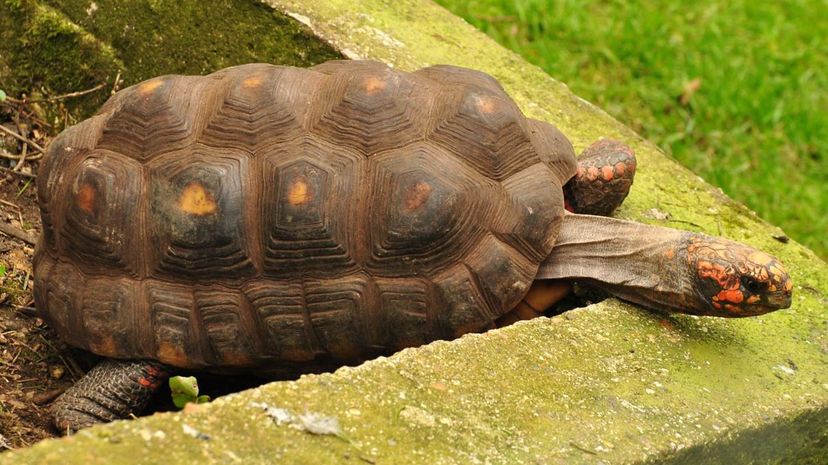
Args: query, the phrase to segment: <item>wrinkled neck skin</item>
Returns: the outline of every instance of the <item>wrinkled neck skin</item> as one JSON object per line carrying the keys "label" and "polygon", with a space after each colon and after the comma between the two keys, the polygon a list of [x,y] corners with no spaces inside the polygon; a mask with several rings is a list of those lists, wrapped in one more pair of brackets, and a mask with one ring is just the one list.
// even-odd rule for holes
{"label": "wrinkled neck skin", "polygon": [[654,310],[670,309],[684,313],[704,314],[710,310],[710,305],[697,291],[695,277],[688,266],[687,245],[693,233],[598,216],[566,214],[556,244],[551,254],[541,265],[536,279],[571,279],[600,288],[620,298]]}

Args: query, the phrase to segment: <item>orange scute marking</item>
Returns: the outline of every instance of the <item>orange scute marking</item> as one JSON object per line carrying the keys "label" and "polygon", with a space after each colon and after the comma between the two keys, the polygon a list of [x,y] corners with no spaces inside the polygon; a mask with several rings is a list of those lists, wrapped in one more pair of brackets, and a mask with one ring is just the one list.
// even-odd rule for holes
{"label": "orange scute marking", "polygon": [[223,362],[228,366],[246,366],[251,364],[252,360],[249,355],[242,353],[222,353],[221,358]]}
{"label": "orange scute marking", "polygon": [[95,187],[87,183],[83,183],[79,188],[75,198],[76,204],[79,209],[88,214],[93,215],[95,214],[95,208],[96,192]]}
{"label": "orange scute marking", "polygon": [[425,204],[429,198],[432,191],[432,189],[430,185],[424,182],[418,182],[410,187],[406,193],[405,204],[406,209],[411,210],[415,210]]}
{"label": "orange scute marking", "polygon": [[262,80],[261,77],[257,76],[252,76],[247,78],[242,82],[242,86],[245,88],[254,88],[258,87],[262,84]]}
{"label": "orange scute marking", "polygon": [[179,209],[186,213],[198,216],[203,216],[216,213],[218,206],[212,194],[208,191],[200,184],[196,182],[190,182],[183,190],[178,200],[178,205]]}
{"label": "orange scute marking", "polygon": [[746,301],[748,304],[752,304],[758,302],[760,299],[760,297],[756,295],[752,295],[746,299]]}
{"label": "orange scute marking", "polygon": [[375,76],[370,76],[363,81],[363,87],[368,95],[373,95],[383,90],[387,87],[387,83],[383,80]]}
{"label": "orange scute marking", "polygon": [[288,193],[288,202],[292,205],[303,205],[309,203],[312,199],[312,194],[309,186],[305,178],[301,176],[295,177],[290,187]]}
{"label": "orange scute marking", "polygon": [[109,355],[116,355],[118,351],[118,348],[115,341],[112,337],[104,337],[96,341],[93,339],[89,341],[90,347],[95,353]]}
{"label": "orange scute marking", "polygon": [[612,180],[614,175],[612,166],[605,166],[601,168],[602,176],[605,181],[610,181]]}
{"label": "orange scute marking", "polygon": [[668,259],[673,259],[675,255],[675,249],[671,247],[664,253],[664,256]]}
{"label": "orange scute marking", "polygon": [[793,287],[793,285],[792,281],[789,280],[785,282],[784,289],[786,291],[791,291]]}
{"label": "orange scute marking", "polygon": [[190,363],[185,353],[177,346],[166,341],[163,341],[159,343],[157,350],[156,357],[160,362],[175,366],[188,366]]}
{"label": "orange scute marking", "polygon": [[159,87],[163,84],[163,81],[156,79],[155,80],[151,80],[143,83],[138,86],[138,91],[141,95],[146,96],[150,94]]}
{"label": "orange scute marking", "polygon": [[614,166],[616,172],[618,176],[624,176],[626,169],[626,167],[624,163],[620,162]]}

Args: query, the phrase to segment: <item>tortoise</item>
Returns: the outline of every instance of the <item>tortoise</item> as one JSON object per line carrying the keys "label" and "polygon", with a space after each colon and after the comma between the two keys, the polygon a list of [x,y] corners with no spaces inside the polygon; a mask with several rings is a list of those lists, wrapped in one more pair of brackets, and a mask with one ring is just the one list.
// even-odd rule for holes
{"label": "tortoise", "polygon": [[605,138],[586,150],[579,163],[570,141],[553,125],[525,117],[495,79],[481,72],[442,64],[407,73],[371,61],[332,61],[307,69],[261,64],[237,65],[206,76],[163,75],[115,93],[94,116],[62,132],[49,147],[37,180],[43,228],[34,258],[35,302],[44,319],[65,342],[107,358],[59,398],[52,407],[57,426],[70,431],[139,411],[172,370],[196,369],[220,372],[306,370],[353,363],[438,339],[450,339],[539,314],[576,280],[601,288],[622,299],[653,309],[727,317],[758,315],[790,306],[792,283],[779,260],[765,253],[729,240],[607,217],[630,191],[636,158],[627,146]]}

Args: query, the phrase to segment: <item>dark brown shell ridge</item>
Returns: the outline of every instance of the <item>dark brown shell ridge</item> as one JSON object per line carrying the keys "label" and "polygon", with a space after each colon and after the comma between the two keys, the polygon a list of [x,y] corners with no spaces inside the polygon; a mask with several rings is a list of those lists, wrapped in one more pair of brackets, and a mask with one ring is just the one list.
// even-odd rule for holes
{"label": "dark brown shell ridge", "polygon": [[322,358],[352,360],[485,328],[520,301],[554,243],[563,212],[561,184],[573,174],[575,160],[570,143],[551,125],[525,118],[497,81],[484,73],[443,65],[406,73],[376,62],[340,61],[303,69],[262,64],[235,66],[207,76],[161,76],[115,93],[97,115],[63,132],[49,148],[37,180],[44,232],[36,253],[36,303],[61,336],[73,344],[107,356],[156,359],[177,366],[224,368],[301,363]]}

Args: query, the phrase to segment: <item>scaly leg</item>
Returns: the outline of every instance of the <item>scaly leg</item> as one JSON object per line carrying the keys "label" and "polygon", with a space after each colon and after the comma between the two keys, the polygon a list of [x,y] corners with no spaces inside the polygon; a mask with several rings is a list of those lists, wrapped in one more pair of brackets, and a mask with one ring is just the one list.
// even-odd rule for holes
{"label": "scaly leg", "polygon": [[576,174],[564,187],[564,197],[567,210],[574,213],[604,216],[609,216],[625,199],[633,182],[636,166],[636,160],[632,149],[622,143],[608,139],[603,139],[591,145],[578,157],[578,169]]}
{"label": "scaly leg", "polygon": [[96,366],[58,398],[52,405],[52,412],[55,425],[63,432],[74,432],[86,427],[119,419],[124,419],[141,412],[147,405],[154,392],[160,388],[169,376],[170,368],[155,362],[143,361],[123,361],[110,359],[102,362]]}

